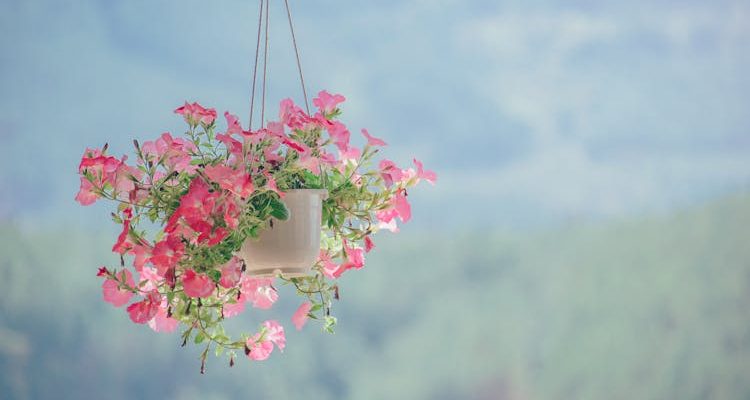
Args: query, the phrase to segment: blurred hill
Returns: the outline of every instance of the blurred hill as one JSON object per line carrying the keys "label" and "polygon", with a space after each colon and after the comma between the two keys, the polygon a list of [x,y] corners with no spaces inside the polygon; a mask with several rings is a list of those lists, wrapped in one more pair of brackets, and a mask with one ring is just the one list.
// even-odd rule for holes
{"label": "blurred hill", "polygon": [[130,323],[122,309],[114,309],[100,300],[96,266],[117,260],[107,252],[114,237],[62,229],[31,233],[8,224],[0,228],[0,399],[260,398],[451,399],[744,399],[750,397],[750,331],[747,305],[750,301],[749,195],[739,195],[671,215],[597,223],[581,223],[521,236],[497,232],[409,232],[380,238],[366,268],[342,277],[342,302],[335,306],[340,322],[335,336],[324,335],[313,322],[298,334],[287,320],[298,303],[288,288],[283,288],[279,310],[253,311],[234,323],[254,329],[262,319],[276,318],[287,325],[289,345],[283,355],[275,353],[268,362],[254,364],[242,358],[231,370],[222,359],[210,359],[206,377],[199,375],[198,348],[180,349],[178,335],[163,335]]}

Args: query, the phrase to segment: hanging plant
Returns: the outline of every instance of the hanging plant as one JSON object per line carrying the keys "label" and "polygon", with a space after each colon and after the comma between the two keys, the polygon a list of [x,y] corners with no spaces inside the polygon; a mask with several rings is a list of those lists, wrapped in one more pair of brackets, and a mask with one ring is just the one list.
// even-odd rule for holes
{"label": "hanging plant", "polygon": [[[284,327],[275,320],[266,320],[256,331],[231,338],[224,330],[223,322],[248,308],[269,309],[278,300],[277,284],[291,285],[304,300],[290,320],[299,331],[310,318],[321,322],[323,330],[332,333],[337,320],[331,313],[332,302],[339,299],[338,278],[348,271],[364,268],[365,254],[374,249],[373,235],[382,229],[398,233],[398,223],[407,223],[412,215],[406,191],[422,181],[435,182],[437,176],[414,158],[412,167],[401,168],[388,159],[375,160],[386,143],[361,129],[364,146],[353,146],[348,128],[338,119],[343,96],[322,91],[312,101],[318,112],[310,113],[289,6],[285,2],[305,104],[305,112],[288,98],[280,103],[279,120],[264,124],[268,49],[268,0],[259,0],[260,8],[248,127],[244,129],[236,116],[225,112],[226,130],[217,128],[217,111],[189,102],[175,110],[188,125],[183,138],[165,133],[155,140],[142,143],[134,140],[135,162],[109,155],[107,145],[100,149],[86,149],[79,165],[80,189],[75,199],[85,207],[101,199],[117,204],[111,218],[123,227],[111,250],[121,256],[119,268],[99,267],[104,300],[117,307],[124,307],[133,323],[147,324],[156,332],[172,332],[182,325],[182,345],[206,343],[200,359],[203,374],[208,353],[213,348],[217,356],[226,353],[232,366],[239,351],[255,361],[266,360],[275,348],[283,350],[286,343]],[[252,129],[262,30],[264,34],[262,72],[261,127]]]}
{"label": "hanging plant", "polygon": [[202,362],[213,347],[217,355],[227,351],[232,365],[239,350],[253,360],[265,360],[276,347],[282,351],[285,345],[284,327],[275,320],[264,321],[257,331],[231,339],[222,326],[223,321],[239,314],[247,308],[269,309],[278,299],[276,283],[293,285],[304,300],[290,320],[300,330],[309,318],[321,321],[324,330],[332,333],[337,319],[331,315],[332,302],[340,297],[337,279],[348,271],[364,268],[366,254],[374,248],[373,235],[381,230],[398,231],[398,223],[408,222],[412,215],[406,192],[421,181],[435,182],[436,176],[415,159],[411,168],[401,168],[388,159],[375,160],[386,143],[362,129],[363,147],[353,146],[348,128],[337,119],[344,97],[323,91],[312,101],[318,111],[311,116],[288,99],[280,103],[279,121],[255,131],[242,129],[237,117],[225,112],[226,129],[217,132],[216,111],[193,102],[176,109],[188,125],[183,139],[164,132],[157,140],[140,143],[134,140],[135,162],[108,155],[108,148],[86,150],[79,165],[80,190],[75,199],[84,206],[104,198],[118,205],[111,218],[123,227],[111,251],[120,255],[120,268],[100,267],[104,301],[125,309],[133,323],[147,324],[157,332],[171,332],[183,325],[182,343],[204,343]]}

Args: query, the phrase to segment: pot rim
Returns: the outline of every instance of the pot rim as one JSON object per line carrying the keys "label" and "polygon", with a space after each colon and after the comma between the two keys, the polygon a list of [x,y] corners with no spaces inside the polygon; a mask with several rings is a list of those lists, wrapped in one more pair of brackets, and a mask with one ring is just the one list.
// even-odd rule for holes
{"label": "pot rim", "polygon": [[312,194],[321,196],[322,199],[326,199],[328,196],[328,190],[326,189],[291,189],[282,193],[289,194]]}

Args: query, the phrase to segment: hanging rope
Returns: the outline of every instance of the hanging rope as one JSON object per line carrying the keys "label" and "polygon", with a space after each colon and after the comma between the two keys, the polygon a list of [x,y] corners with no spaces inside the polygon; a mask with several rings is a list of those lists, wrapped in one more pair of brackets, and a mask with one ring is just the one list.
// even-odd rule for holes
{"label": "hanging rope", "polygon": [[252,83],[251,95],[250,112],[248,129],[252,131],[253,116],[254,110],[254,104],[256,84],[257,71],[259,50],[260,46],[261,31],[264,1],[260,0],[260,9],[258,21],[258,25],[255,56]]}
{"label": "hanging rope", "polygon": [[[259,0],[260,5],[256,43],[256,47],[253,72],[250,106],[249,129],[252,130],[254,111],[254,103],[256,92],[256,86],[261,39],[261,32],[263,32],[264,41],[263,58],[263,70],[261,94],[261,116],[260,129],[265,125],[265,109],[267,86],[269,47],[269,0]],[[309,104],[304,77],[301,65],[300,56],[297,43],[288,0],[284,0],[293,45],[295,53],[297,66],[304,99],[306,112],[310,114]]]}
{"label": "hanging rope", "polygon": [[295,53],[296,57],[297,65],[305,103],[306,111],[309,115],[310,112],[309,107],[304,78],[301,65],[300,58],[293,25],[292,18],[288,2],[288,0],[284,0],[288,19],[290,29]]}
{"label": "hanging rope", "polygon": [[265,104],[267,81],[267,66],[268,54],[269,40],[268,35],[269,13],[269,0],[265,0],[266,4],[265,19],[265,43],[264,47],[263,70],[263,86],[262,91],[261,114],[261,129],[265,123]]}

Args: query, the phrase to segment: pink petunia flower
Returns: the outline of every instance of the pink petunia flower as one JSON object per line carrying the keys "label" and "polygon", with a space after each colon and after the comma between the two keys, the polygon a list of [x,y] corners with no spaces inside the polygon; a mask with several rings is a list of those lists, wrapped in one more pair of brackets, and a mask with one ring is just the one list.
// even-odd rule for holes
{"label": "pink petunia flower", "polygon": [[251,176],[242,169],[237,169],[224,165],[218,165],[214,166],[206,166],[204,169],[206,176],[213,181],[218,183],[221,188],[229,191],[243,199],[246,198],[253,193],[254,189]]}
{"label": "pink petunia flower", "polygon": [[299,307],[293,315],[291,319],[297,330],[301,330],[306,323],[308,319],[308,315],[313,305],[309,302],[305,302],[299,306]]}
{"label": "pink petunia flower", "polygon": [[278,294],[273,285],[273,278],[254,278],[246,275],[241,278],[241,291],[246,300],[247,301],[252,303],[253,307],[261,309],[269,309],[278,299]]}
{"label": "pink petunia flower", "polygon": [[118,237],[117,242],[112,246],[112,251],[116,253],[123,254],[133,249],[134,243],[130,240],[129,236],[131,219],[132,219],[132,209],[128,206],[123,212],[124,219],[123,220],[123,229]]}
{"label": "pink petunia flower", "polygon": [[135,244],[131,252],[134,256],[133,265],[135,267],[136,271],[140,271],[151,256],[151,248],[146,244],[140,243],[142,244]]}
{"label": "pink petunia flower", "polygon": [[423,179],[433,185],[434,185],[437,179],[436,173],[432,171],[427,171],[423,169],[423,164],[414,157],[413,161],[417,169],[416,177],[420,179]]}
{"label": "pink petunia flower", "polygon": [[370,146],[386,146],[387,144],[386,142],[381,139],[374,137],[370,135],[367,129],[362,129],[361,132],[363,136],[367,139],[367,144]]}
{"label": "pink petunia flower", "polygon": [[318,97],[313,99],[313,105],[317,107],[322,114],[327,115],[332,113],[337,107],[341,103],[345,101],[345,96],[338,94],[333,95],[324,90],[318,93]]}
{"label": "pink petunia flower", "polygon": [[184,253],[185,246],[180,239],[173,235],[169,235],[164,239],[154,245],[149,261],[156,267],[159,274],[163,276],[169,268],[174,267]]}
{"label": "pink petunia flower", "polygon": [[196,102],[190,104],[186,102],[183,106],[177,108],[174,112],[183,116],[188,123],[192,125],[200,123],[204,125],[209,125],[215,121],[217,114],[215,109],[209,108],[205,108]]}
{"label": "pink petunia flower", "polygon": [[78,203],[84,206],[90,205],[94,203],[99,197],[99,196],[96,192],[94,187],[90,181],[84,177],[80,177],[80,187],[75,199]]}
{"label": "pink petunia flower", "polygon": [[304,129],[305,124],[309,122],[311,119],[306,113],[297,106],[294,103],[291,99],[285,99],[281,101],[279,108],[279,119],[282,124],[292,129]]}
{"label": "pink petunia flower", "polygon": [[226,135],[238,134],[242,134],[243,132],[241,125],[237,116],[233,115],[226,111],[224,114],[227,124],[227,128]]}
{"label": "pink petunia flower", "polygon": [[403,178],[403,171],[399,168],[391,160],[383,159],[379,164],[380,173],[387,187],[391,187],[394,182],[400,182]]}
{"label": "pink petunia flower", "polygon": [[158,313],[162,299],[161,295],[156,290],[148,293],[145,299],[139,302],[131,304],[127,309],[130,319],[135,323],[144,324],[151,320]]}
{"label": "pink petunia flower", "polygon": [[246,301],[247,301],[246,297],[242,294],[240,294],[238,300],[237,298],[236,303],[225,303],[223,307],[223,314],[225,318],[229,318],[238,315],[244,311]]}
{"label": "pink petunia flower", "polygon": [[158,163],[162,161],[169,172],[173,171],[180,172],[185,171],[191,173],[197,169],[197,166],[191,165],[192,158],[190,153],[197,151],[194,143],[182,138],[173,138],[170,134],[165,132],[155,141],[149,141],[145,142],[140,146],[145,159]]}
{"label": "pink petunia flower", "polygon": [[350,133],[344,124],[338,121],[335,121],[326,128],[329,134],[334,143],[341,151],[345,151],[349,146],[350,137]]}
{"label": "pink petunia flower", "polygon": [[214,282],[206,274],[197,273],[191,269],[184,270],[182,277],[182,281],[185,294],[190,297],[197,298],[205,298],[209,297],[213,294],[215,287]]}
{"label": "pink petunia flower", "polygon": [[349,247],[347,242],[344,240],[344,250],[348,259],[336,269],[332,274],[334,278],[338,278],[345,272],[350,269],[361,269],[364,265],[364,249],[360,248],[353,247]]}
{"label": "pink petunia flower", "polygon": [[242,276],[242,260],[237,257],[232,257],[227,263],[222,266],[221,271],[221,278],[219,282],[220,285],[225,288],[230,288],[235,287],[239,283]]}
{"label": "pink petunia flower", "polygon": [[[102,285],[103,299],[116,307],[120,307],[124,305],[133,297],[134,293],[131,291],[124,288],[120,289],[119,286],[119,282],[111,278],[107,278]],[[132,275],[129,270],[126,269],[116,274],[117,279],[120,281],[123,271],[125,275],[125,284],[132,288],[136,286]]]}
{"label": "pink petunia flower", "polygon": [[398,214],[399,218],[405,223],[409,221],[411,217],[411,208],[402,189],[399,192],[395,194],[391,201],[391,204]]}
{"label": "pink petunia flower", "polygon": [[368,234],[364,239],[365,245],[365,252],[368,253],[375,247],[374,243]]}
{"label": "pink petunia flower", "polygon": [[168,317],[167,306],[168,306],[166,300],[163,300],[155,315],[152,319],[147,322],[150,328],[157,332],[169,333],[174,332],[179,324],[178,320],[169,316]]}
{"label": "pink petunia flower", "polygon": [[271,320],[263,322],[261,332],[257,333],[246,341],[246,354],[251,360],[260,361],[267,359],[274,349],[274,345],[282,352],[286,342],[284,328],[276,321]]}
{"label": "pink petunia flower", "polygon": [[338,264],[334,263],[329,253],[324,250],[320,250],[319,256],[317,261],[322,264],[322,271],[325,276],[330,279],[335,279],[334,274],[338,268]]}
{"label": "pink petunia flower", "polygon": [[361,156],[361,152],[358,148],[351,146],[349,146],[349,147],[343,150],[339,150],[340,159],[342,162],[346,160],[350,160],[354,161],[358,160]]}

